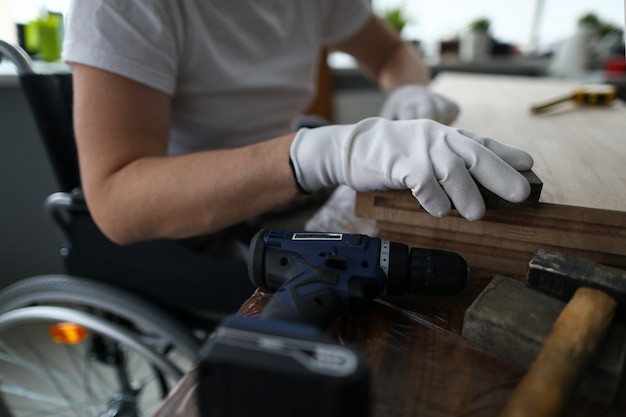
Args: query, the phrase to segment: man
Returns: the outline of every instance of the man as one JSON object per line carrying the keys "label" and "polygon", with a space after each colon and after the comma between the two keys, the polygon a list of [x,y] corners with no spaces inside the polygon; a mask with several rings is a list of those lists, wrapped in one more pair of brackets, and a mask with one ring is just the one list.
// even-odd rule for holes
{"label": "man", "polygon": [[[532,157],[520,150],[428,119],[450,123],[459,111],[451,101],[427,91],[428,72],[417,53],[371,13],[366,0],[178,0],[94,0],[73,2],[69,14],[63,58],[73,66],[75,127],[83,187],[90,210],[99,227],[114,241],[124,244],[160,237],[181,238],[209,234],[288,203],[301,194],[342,183],[360,191],[409,188],[424,208],[437,217],[447,215],[452,201],[461,214],[469,219],[480,219],[486,209],[472,177],[510,202],[526,199],[531,187],[516,170],[531,169]],[[382,118],[370,118],[356,124],[292,131],[291,121],[305,108],[314,91],[315,69],[320,49],[326,46],[354,55],[362,69],[389,94]]]}

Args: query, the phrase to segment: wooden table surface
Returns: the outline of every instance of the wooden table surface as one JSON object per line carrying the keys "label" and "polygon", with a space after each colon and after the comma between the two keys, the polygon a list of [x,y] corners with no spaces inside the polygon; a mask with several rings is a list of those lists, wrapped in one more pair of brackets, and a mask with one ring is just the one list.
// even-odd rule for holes
{"label": "wooden table surface", "polygon": [[547,78],[503,76],[451,73],[444,73],[435,78],[432,89],[456,101],[462,110],[454,126],[472,131],[527,150],[532,154],[535,160],[534,171],[544,183],[541,201],[552,204],[626,212],[626,106],[620,100],[611,106],[577,106],[570,103],[565,103],[544,114],[531,114],[530,106],[570,94],[579,83],[575,81]]}
{"label": "wooden table surface", "polygon": [[[452,296],[428,296],[412,295],[373,301],[365,309],[338,319],[328,332],[330,336],[361,349],[366,357],[372,377],[372,417],[449,417],[456,416],[479,417],[492,417],[505,402],[523,374],[523,370],[513,363],[484,352],[460,336],[463,313],[494,274],[489,271],[473,271],[470,284],[462,293]],[[200,417],[196,404],[199,395],[211,395],[197,392],[196,369],[186,375],[155,417]],[[621,398],[610,410],[594,404],[580,397],[574,397],[567,410],[567,417],[616,417],[626,415],[626,405]],[[240,310],[241,314],[256,316],[272,295],[258,290]]]}
{"label": "wooden table surface", "polygon": [[[607,108],[582,108],[565,106],[543,116],[530,115],[530,105],[569,93],[576,84],[570,81],[517,77],[456,74],[439,74],[433,88],[459,102],[462,112],[455,126],[482,133],[531,151],[535,159],[535,172],[544,182],[541,204],[549,204],[548,217],[541,220],[541,227],[529,226],[517,220],[505,227],[502,222],[516,213],[500,212],[492,222],[501,226],[495,236],[487,236],[485,252],[491,252],[508,238],[510,247],[501,250],[518,258],[512,263],[507,263],[508,275],[523,280],[528,257],[526,249],[531,250],[547,236],[553,240],[557,234],[563,245],[571,240],[567,228],[579,229],[576,239],[584,241],[601,229],[614,240],[607,247],[626,245],[626,218],[623,214],[626,210],[626,110],[622,104]],[[373,417],[423,416],[434,417],[461,416],[494,416],[513,390],[523,372],[517,365],[484,352],[460,336],[464,311],[494,275],[503,271],[473,265],[468,287],[458,295],[442,297],[411,295],[373,301],[363,311],[340,318],[328,332],[332,337],[357,346],[365,353],[372,375]],[[476,236],[488,235],[491,226],[485,224],[474,233],[456,215],[448,219],[433,219],[420,213],[413,225],[405,226],[415,215],[410,196],[395,197],[383,193],[368,196],[371,200],[386,201],[385,206],[367,208],[377,214],[364,221],[368,234],[372,231],[372,219],[379,220],[378,227],[396,226],[397,237],[414,238],[415,233],[431,233],[431,242],[440,237],[442,228],[451,227],[439,244],[452,251],[464,237],[468,239],[460,248],[481,246]],[[156,417],[197,416],[196,395],[210,395],[196,392],[195,371],[191,371],[159,412]],[[572,398],[566,416],[626,416],[626,406],[623,394],[611,409],[602,408],[580,397]],[[258,291],[242,308],[241,314],[257,315],[271,295]],[[350,229],[337,231],[357,232],[359,221],[342,218],[343,225],[349,224]],[[453,226],[442,225],[442,221],[454,220]],[[610,223],[603,228],[593,229],[604,221]],[[353,206],[342,201],[341,208]],[[324,223],[326,230],[333,221]]]}

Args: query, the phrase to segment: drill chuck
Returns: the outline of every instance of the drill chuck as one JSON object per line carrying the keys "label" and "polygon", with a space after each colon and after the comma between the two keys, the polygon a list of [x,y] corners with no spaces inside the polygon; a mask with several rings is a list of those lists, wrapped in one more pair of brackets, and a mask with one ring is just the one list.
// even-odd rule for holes
{"label": "drill chuck", "polygon": [[381,251],[380,258],[381,268],[386,272],[388,281],[386,291],[386,295],[423,294],[443,295],[452,294],[460,291],[467,285],[468,267],[464,259],[457,253],[433,249],[417,248],[409,248],[404,244],[382,240],[381,245]]}

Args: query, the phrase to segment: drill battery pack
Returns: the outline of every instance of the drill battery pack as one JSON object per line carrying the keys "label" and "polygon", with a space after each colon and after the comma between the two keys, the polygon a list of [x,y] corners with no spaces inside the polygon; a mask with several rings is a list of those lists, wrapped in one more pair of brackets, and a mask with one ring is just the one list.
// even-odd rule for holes
{"label": "drill battery pack", "polygon": [[203,346],[198,375],[198,393],[199,409],[202,417],[297,416],[301,417],[370,416],[370,381],[369,370],[364,357],[358,350],[340,344],[324,335],[316,328],[308,325],[275,320],[231,316],[222,322]]}

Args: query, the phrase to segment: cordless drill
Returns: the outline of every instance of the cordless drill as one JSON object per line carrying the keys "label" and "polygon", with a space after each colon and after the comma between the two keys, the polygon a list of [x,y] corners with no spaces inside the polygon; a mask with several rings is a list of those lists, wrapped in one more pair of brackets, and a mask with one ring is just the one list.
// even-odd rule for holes
{"label": "cordless drill", "polygon": [[249,276],[257,287],[276,291],[271,300],[263,310],[261,317],[309,324],[324,328],[340,315],[349,311],[354,300],[371,299],[384,295],[403,295],[409,293],[436,294],[449,294],[460,291],[467,283],[468,267],[464,259],[456,253],[431,249],[413,248],[409,249],[407,245],[358,234],[332,233],[267,229],[259,232],[252,238],[248,260]]}
{"label": "cordless drill", "polygon": [[467,263],[458,254],[435,250],[410,248],[406,245],[358,234],[328,233],[266,229],[256,234],[251,242],[248,261],[249,275],[255,285],[275,292],[259,318],[232,316],[224,320],[203,346],[198,373],[198,404],[202,417],[227,417],[297,415],[301,417],[371,416],[370,374],[366,359],[359,349],[339,343],[323,333],[336,317],[349,311],[356,301],[370,299],[384,295],[400,295],[411,293],[449,294],[461,290],[466,285],[468,272]]}

